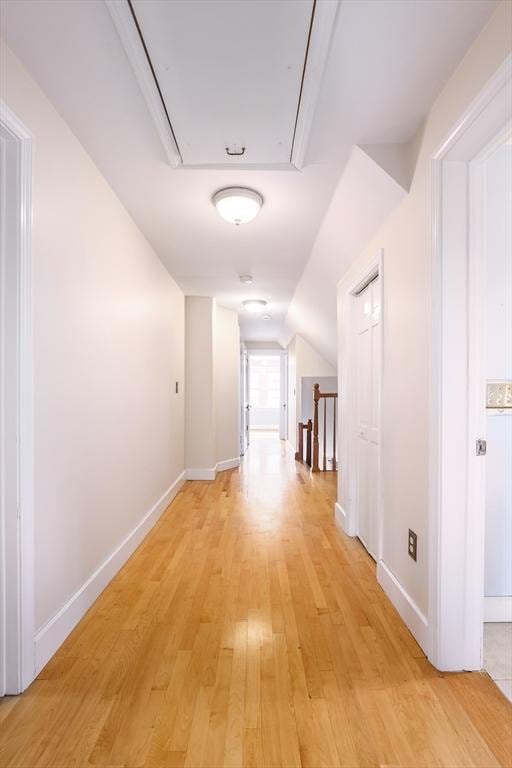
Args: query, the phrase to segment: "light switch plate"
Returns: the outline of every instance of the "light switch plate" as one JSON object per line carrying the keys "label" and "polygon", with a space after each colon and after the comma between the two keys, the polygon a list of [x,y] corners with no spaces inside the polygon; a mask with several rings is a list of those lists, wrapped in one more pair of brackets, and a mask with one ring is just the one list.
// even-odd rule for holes
{"label": "light switch plate", "polygon": [[417,534],[409,528],[408,535],[408,553],[411,558],[415,561],[417,561]]}
{"label": "light switch plate", "polygon": [[486,408],[497,409],[507,409],[512,408],[512,381],[493,380],[487,382],[486,403]]}

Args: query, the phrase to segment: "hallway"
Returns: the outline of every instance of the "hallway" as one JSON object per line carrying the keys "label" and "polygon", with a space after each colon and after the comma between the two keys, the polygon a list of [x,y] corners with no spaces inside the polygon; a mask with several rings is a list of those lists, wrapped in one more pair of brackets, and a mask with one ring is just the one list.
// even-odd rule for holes
{"label": "hallway", "polygon": [[333,524],[334,474],[310,476],[272,433],[256,435],[241,468],[220,474],[214,483],[188,482],[147,538],[24,695],[0,701],[1,768],[109,766],[115,768],[284,766],[430,767],[465,768],[509,765],[511,742],[511,706],[486,674],[440,674],[431,667],[375,581],[373,563],[357,540],[345,537]]}

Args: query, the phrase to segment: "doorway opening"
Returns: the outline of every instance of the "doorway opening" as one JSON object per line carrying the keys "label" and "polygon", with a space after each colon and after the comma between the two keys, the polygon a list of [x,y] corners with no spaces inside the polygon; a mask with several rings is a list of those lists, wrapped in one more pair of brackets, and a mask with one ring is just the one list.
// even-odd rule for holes
{"label": "doorway opening", "polygon": [[245,438],[244,453],[249,446],[253,438],[260,436],[273,437],[277,440],[287,440],[287,395],[286,354],[278,350],[250,350],[244,349],[242,353],[241,360],[242,370],[241,374],[242,386],[242,442]]}
{"label": "doorway opening", "polygon": [[249,353],[249,394],[250,416],[250,431],[261,431],[278,433],[280,422],[280,356],[263,354],[257,355]]}
{"label": "doorway opening", "polygon": [[[485,667],[484,620],[493,614],[507,619],[507,596],[496,591],[512,592],[510,571],[511,507],[510,457],[512,415],[506,401],[512,406],[511,328],[512,252],[510,201],[511,180],[508,156],[512,134],[512,107],[509,94],[512,83],[512,57],[508,58],[461,118],[432,160],[433,211],[432,282],[431,485],[430,525],[429,658],[440,670],[479,670]],[[505,653],[511,658],[512,646],[505,647]]]}
{"label": "doorway opening", "polygon": [[483,205],[484,285],[483,307],[485,315],[485,353],[483,359],[486,389],[485,438],[486,442],[485,493],[484,609],[483,667],[512,702],[512,131],[484,160],[482,169],[484,185],[482,200]]}

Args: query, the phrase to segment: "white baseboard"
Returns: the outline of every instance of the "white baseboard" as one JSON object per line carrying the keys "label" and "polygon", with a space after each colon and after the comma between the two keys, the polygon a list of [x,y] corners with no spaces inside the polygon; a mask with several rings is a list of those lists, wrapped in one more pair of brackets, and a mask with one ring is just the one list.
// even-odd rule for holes
{"label": "white baseboard", "polygon": [[219,472],[235,468],[240,466],[240,456],[232,459],[227,460],[217,463],[216,467],[216,471]]}
{"label": "white baseboard", "polygon": [[347,518],[345,510],[341,506],[337,501],[335,504],[335,521],[338,526],[347,534]]}
{"label": "white baseboard", "polygon": [[409,594],[405,590],[397,579],[382,560],[377,564],[377,580],[422,649],[427,655],[428,651],[428,621]]}
{"label": "white baseboard", "polygon": [[354,527],[354,523],[352,521],[352,529],[349,516],[346,510],[337,502],[335,504],[335,521],[338,526],[342,529],[347,536],[354,537],[358,534],[357,533]]}
{"label": "white baseboard", "polygon": [[93,603],[140,544],[175,497],[185,482],[185,471],[177,479],[129,534],[47,624],[38,631],[35,637],[35,649],[36,677]]}
{"label": "white baseboard", "polygon": [[215,480],[216,474],[216,467],[210,468],[190,468],[186,470],[186,480],[203,480],[201,481],[209,480],[207,481]]}
{"label": "white baseboard", "polygon": [[512,596],[499,596],[487,597],[484,598],[484,622],[512,622]]}
{"label": "white baseboard", "polygon": [[209,468],[191,468],[186,470],[186,476],[187,480],[191,480],[210,481],[215,480],[217,473],[240,466],[240,456],[220,462],[215,465],[215,467]]}

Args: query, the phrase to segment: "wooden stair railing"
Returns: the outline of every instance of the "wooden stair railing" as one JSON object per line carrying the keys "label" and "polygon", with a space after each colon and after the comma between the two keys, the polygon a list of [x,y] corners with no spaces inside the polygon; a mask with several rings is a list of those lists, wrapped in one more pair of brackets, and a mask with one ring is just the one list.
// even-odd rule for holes
{"label": "wooden stair railing", "polygon": [[[318,382],[314,387],[313,397],[314,403],[313,432],[313,455],[312,472],[327,471],[327,401],[333,399],[333,445],[332,468],[333,472],[337,469],[336,450],[336,430],[337,412],[337,393],[321,393]],[[321,471],[319,464],[319,404],[322,399],[323,401],[323,466]]]}
{"label": "wooden stair railing", "polygon": [[[298,449],[295,454],[295,460],[303,462],[304,460],[306,464],[311,467],[312,453],[312,421],[310,418],[306,423],[298,422],[298,440],[297,445]],[[306,431],[306,441],[304,442],[304,431]],[[306,454],[304,458],[304,445],[306,449]]]}

